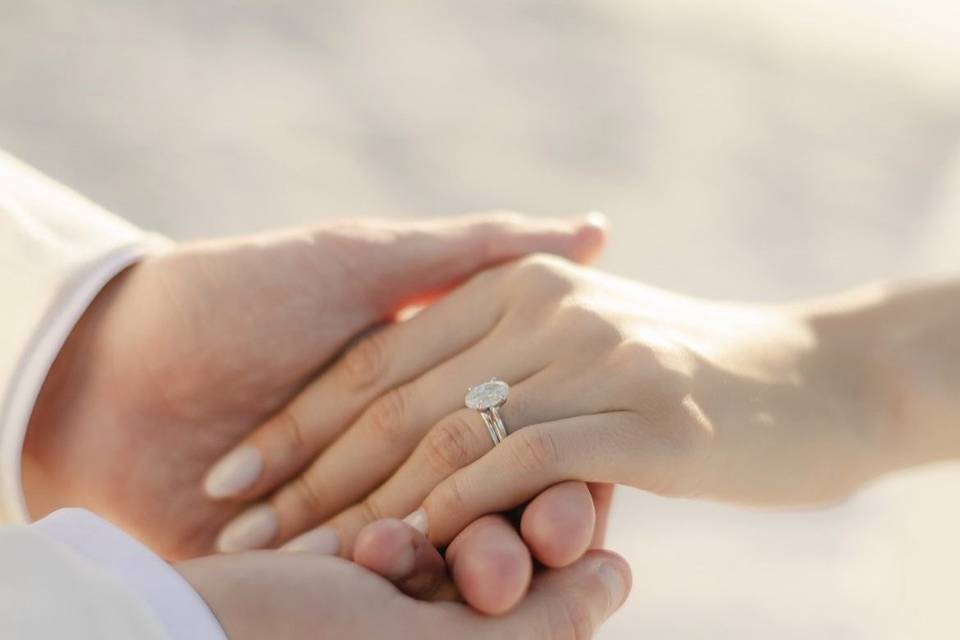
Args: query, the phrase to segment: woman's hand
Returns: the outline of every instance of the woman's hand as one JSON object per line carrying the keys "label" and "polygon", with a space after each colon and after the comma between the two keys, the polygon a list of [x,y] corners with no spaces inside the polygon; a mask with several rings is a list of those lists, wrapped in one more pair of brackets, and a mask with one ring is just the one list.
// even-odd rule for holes
{"label": "woman's hand", "polygon": [[[413,520],[427,525],[431,541],[442,544],[480,515],[511,509],[555,483],[570,479],[630,485],[669,496],[696,496],[761,505],[810,503],[839,498],[873,475],[876,415],[864,403],[868,383],[856,358],[831,359],[800,309],[711,303],[670,294],[544,256],[536,256],[485,272],[406,322],[386,328],[359,343],[272,420],[256,431],[232,458],[258,457],[263,471],[232,496],[243,500],[265,496],[297,472],[299,476],[227,527],[219,540],[230,543],[256,520],[276,522],[276,535],[260,544],[279,543],[323,521],[336,532],[347,555],[358,531],[374,518],[404,515],[424,505]],[[512,384],[501,414],[511,435],[494,449],[479,413],[462,408],[465,388],[496,376]]]}

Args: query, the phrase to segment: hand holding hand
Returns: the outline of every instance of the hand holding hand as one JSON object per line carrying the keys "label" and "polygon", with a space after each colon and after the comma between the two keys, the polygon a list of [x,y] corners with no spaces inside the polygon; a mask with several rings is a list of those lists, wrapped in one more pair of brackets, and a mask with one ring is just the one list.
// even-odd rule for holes
{"label": "hand holding hand", "polygon": [[[374,222],[327,224],[312,228],[183,246],[165,255],[149,258],[116,278],[95,300],[63,348],[35,407],[24,450],[25,488],[34,517],[65,504],[83,506],[100,513],[141,538],[166,557],[181,558],[210,552],[218,528],[238,512],[237,504],[211,501],[202,491],[203,475],[213,462],[264,422],[282,436],[265,460],[296,461],[303,434],[297,413],[287,410],[289,400],[355,336],[386,320],[403,305],[430,297],[480,269],[535,250],[553,251],[582,260],[600,249],[603,231],[588,220],[563,221],[498,214],[438,222]],[[328,406],[329,415],[310,419],[339,421],[338,408]]]}
{"label": "hand holding hand", "polygon": [[[494,615],[502,614],[516,606],[527,593],[533,571],[532,557],[536,558],[542,567],[561,568],[573,564],[590,548],[596,548],[602,544],[595,526],[599,514],[584,483],[566,482],[551,487],[532,500],[523,510],[519,532],[503,515],[491,515],[482,517],[465,528],[447,548],[444,558],[421,532],[404,522],[390,519],[376,521],[360,531],[353,549],[353,559],[360,564],[390,579],[408,595],[427,600],[448,599],[458,596],[478,612]],[[312,540],[321,537],[321,549],[325,550],[326,537],[318,532],[305,534],[286,547],[310,550]]]}
{"label": "hand holding hand", "polygon": [[610,553],[595,550],[568,568],[543,572],[536,579],[529,597],[511,613],[496,617],[482,616],[464,605],[446,602],[422,602],[401,593],[387,580],[354,563],[335,557],[304,553],[263,551],[206,557],[181,563],[176,568],[207,602],[231,640],[271,638],[286,640],[329,638],[393,638],[397,640],[442,637],[469,640],[473,638],[554,639],[591,637],[598,626],[622,604],[630,588],[630,573],[625,561]]}

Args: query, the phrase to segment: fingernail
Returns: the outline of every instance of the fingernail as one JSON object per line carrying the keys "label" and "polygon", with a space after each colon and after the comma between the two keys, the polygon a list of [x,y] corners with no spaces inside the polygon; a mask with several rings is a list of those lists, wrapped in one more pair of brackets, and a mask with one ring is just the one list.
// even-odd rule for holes
{"label": "fingernail", "polygon": [[270,505],[262,504],[249,509],[230,522],[221,532],[216,542],[218,550],[225,553],[243,551],[264,547],[275,537],[278,531],[278,524],[275,511]]}
{"label": "fingernail", "polygon": [[606,229],[609,225],[609,221],[607,217],[604,213],[597,211],[591,211],[584,216],[584,220],[587,225],[602,229]]}
{"label": "fingernail", "polygon": [[415,546],[411,544],[404,547],[393,560],[388,571],[384,577],[393,582],[404,580],[413,575],[416,563],[416,550]]}
{"label": "fingernail", "polygon": [[604,563],[599,566],[597,573],[601,581],[608,590],[610,606],[610,611],[613,612],[621,606],[625,598],[627,585],[621,572],[615,569],[608,563]]}
{"label": "fingernail", "polygon": [[418,531],[425,536],[427,535],[428,526],[427,515],[424,509],[420,508],[404,518],[404,522]]}
{"label": "fingernail", "polygon": [[244,445],[234,450],[219,460],[208,473],[204,483],[205,493],[210,497],[216,499],[231,497],[250,487],[260,475],[263,465],[262,457],[258,449],[251,445]]}
{"label": "fingernail", "polygon": [[323,555],[338,555],[340,547],[340,540],[336,530],[331,527],[320,527],[295,538],[281,547],[281,551],[298,552],[305,552]]}

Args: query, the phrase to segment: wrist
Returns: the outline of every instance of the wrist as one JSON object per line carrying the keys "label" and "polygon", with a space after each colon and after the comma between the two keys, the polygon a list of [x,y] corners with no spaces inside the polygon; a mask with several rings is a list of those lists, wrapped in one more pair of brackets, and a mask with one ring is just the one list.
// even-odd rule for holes
{"label": "wrist", "polygon": [[820,350],[831,354],[830,358],[854,384],[854,399],[860,406],[861,433],[869,444],[877,474],[929,462],[960,456],[960,396],[957,392],[960,384],[960,351],[952,337],[960,311],[960,296],[939,285],[913,286],[873,285],[809,305],[804,314],[818,338]]}
{"label": "wrist", "polygon": [[104,364],[102,353],[104,319],[133,267],[112,278],[95,297],[74,326],[50,368],[35,402],[28,425],[22,455],[22,475],[23,489],[30,511],[36,518],[61,507],[79,503],[76,496],[82,492],[81,482],[86,476],[87,470],[74,468],[72,452],[83,451],[82,427],[95,428],[108,420],[111,413],[97,406],[90,389],[94,386],[93,371]]}

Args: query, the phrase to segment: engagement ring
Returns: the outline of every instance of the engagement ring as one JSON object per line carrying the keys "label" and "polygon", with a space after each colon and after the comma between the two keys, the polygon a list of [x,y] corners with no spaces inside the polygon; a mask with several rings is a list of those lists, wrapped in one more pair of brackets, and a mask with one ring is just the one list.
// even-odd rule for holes
{"label": "engagement ring", "polygon": [[507,437],[507,432],[498,409],[506,402],[509,391],[509,384],[493,377],[490,381],[468,388],[465,398],[465,407],[479,411],[495,447]]}

